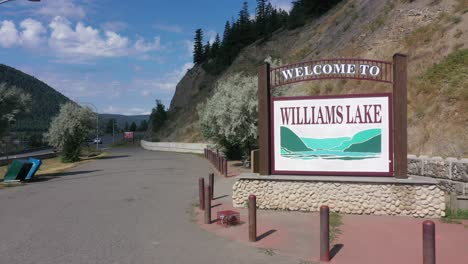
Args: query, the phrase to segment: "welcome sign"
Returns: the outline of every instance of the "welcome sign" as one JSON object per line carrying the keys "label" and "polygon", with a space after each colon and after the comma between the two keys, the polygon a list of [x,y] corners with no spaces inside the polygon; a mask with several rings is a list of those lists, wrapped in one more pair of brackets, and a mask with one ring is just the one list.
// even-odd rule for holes
{"label": "welcome sign", "polygon": [[392,136],[391,124],[392,124],[391,94],[375,94],[373,95],[355,95],[316,97],[288,97],[272,98],[271,106],[272,112],[272,174],[342,175],[374,175],[389,176],[393,175]]}

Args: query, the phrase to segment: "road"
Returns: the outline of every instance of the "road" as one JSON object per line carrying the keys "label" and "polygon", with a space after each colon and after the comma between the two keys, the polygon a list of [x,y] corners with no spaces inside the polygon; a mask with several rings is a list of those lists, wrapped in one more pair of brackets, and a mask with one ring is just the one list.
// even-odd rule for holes
{"label": "road", "polygon": [[146,151],[139,148],[119,148],[111,150],[112,156],[106,159],[86,163],[60,176],[54,177],[22,186],[0,190],[0,200],[2,207],[0,218],[0,263],[17,264],[95,264],[198,263],[299,263],[298,260],[279,255],[270,256],[256,249],[214,235],[203,230],[193,222],[192,203],[197,198],[197,178],[208,174],[208,163],[202,158],[196,155]]}

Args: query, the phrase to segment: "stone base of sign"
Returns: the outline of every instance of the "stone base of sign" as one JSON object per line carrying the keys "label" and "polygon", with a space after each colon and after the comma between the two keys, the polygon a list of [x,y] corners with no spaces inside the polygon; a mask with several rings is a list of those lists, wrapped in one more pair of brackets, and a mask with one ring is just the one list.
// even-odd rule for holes
{"label": "stone base of sign", "polygon": [[285,176],[279,175],[261,176],[251,173],[241,174],[239,180],[233,185],[233,207],[246,207],[249,195],[254,193],[257,197],[257,208],[264,209],[300,211],[319,211],[320,205],[328,205],[332,211],[340,213],[353,214],[386,215],[397,215],[417,217],[438,218],[445,216],[446,200],[446,194],[438,185],[436,180],[423,177],[414,176],[402,180],[391,177],[360,177],[338,176]]}

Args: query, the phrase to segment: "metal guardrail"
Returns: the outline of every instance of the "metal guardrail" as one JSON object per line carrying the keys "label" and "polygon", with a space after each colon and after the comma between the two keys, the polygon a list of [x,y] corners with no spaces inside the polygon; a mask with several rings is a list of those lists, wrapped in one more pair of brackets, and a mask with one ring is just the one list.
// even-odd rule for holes
{"label": "metal guardrail", "polygon": [[37,159],[47,159],[57,157],[59,153],[55,152],[50,152],[52,153],[46,153],[33,155],[17,158],[12,158],[0,160],[0,166],[2,166],[10,164],[13,160],[18,159],[36,158]]}

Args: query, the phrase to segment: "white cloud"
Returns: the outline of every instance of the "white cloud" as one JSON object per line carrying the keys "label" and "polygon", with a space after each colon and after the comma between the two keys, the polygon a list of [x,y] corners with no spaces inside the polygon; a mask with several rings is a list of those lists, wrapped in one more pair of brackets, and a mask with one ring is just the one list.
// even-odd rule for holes
{"label": "white cloud", "polygon": [[15,25],[12,21],[8,20],[5,20],[0,23],[0,45],[7,48],[7,47],[11,47],[14,45],[18,44],[19,39],[18,34],[18,32]]}
{"label": "white cloud", "polygon": [[168,73],[164,76],[160,78],[152,79],[135,79],[132,84],[130,90],[133,91],[139,91],[142,96],[154,95],[162,93],[168,94],[172,94],[175,90],[177,84],[189,69],[193,68],[193,63],[185,63],[182,67],[172,72]]}
{"label": "white cloud", "polygon": [[86,17],[86,13],[83,7],[79,5],[75,4],[75,0],[54,0],[50,1],[41,1],[41,8],[38,9],[36,13],[41,15],[48,16],[52,17],[61,16],[73,19],[73,18],[80,19]]}
{"label": "white cloud", "polygon": [[83,60],[89,57],[116,57],[126,55],[129,39],[111,31],[106,31],[103,36],[99,30],[83,24],[81,22],[77,23],[74,29],[71,27],[71,23],[66,19],[62,17],[56,17],[49,25],[52,31],[49,40],[49,46],[60,55],[65,56],[84,56]]}
{"label": "white cloud", "polygon": [[43,40],[43,39],[42,35],[47,32],[46,28],[42,25],[42,23],[33,19],[29,18],[24,20],[20,23],[20,27],[24,30],[20,33],[20,39],[23,44],[27,46],[38,46]]}
{"label": "white cloud", "polygon": [[211,43],[209,44],[213,44],[215,40],[216,36],[217,33],[215,31],[211,30],[209,30],[208,32],[207,30],[206,37],[207,37],[209,42]]}
{"label": "white cloud", "polygon": [[105,31],[111,31],[116,32],[121,31],[128,28],[128,24],[126,22],[118,21],[109,21],[102,24],[101,23],[101,28]]}
{"label": "white cloud", "polygon": [[133,115],[149,115],[151,112],[139,107],[131,107],[127,108],[112,106],[114,105],[110,105],[101,112],[103,113],[114,114]]}
{"label": "white cloud", "polygon": [[185,46],[187,54],[188,57],[192,57],[193,56],[194,42],[195,41],[185,40],[183,42],[184,47]]}
{"label": "white cloud", "polygon": [[136,51],[145,53],[146,52],[159,50],[161,49],[160,38],[161,37],[154,37],[154,41],[152,42],[146,42],[144,39],[140,38],[137,40],[134,46],[136,50]]}
{"label": "white cloud", "polygon": [[280,8],[288,12],[291,10],[292,6],[291,0],[272,0],[270,1],[273,6],[273,7]]}
{"label": "white cloud", "polygon": [[23,46],[30,47],[37,46],[43,39],[42,34],[46,33],[46,29],[40,22],[30,18],[23,20],[20,24],[22,31],[18,31],[15,24],[12,21],[6,20],[0,22],[0,46],[7,48],[15,46]]}
{"label": "white cloud", "polygon": [[183,31],[182,27],[181,27],[177,25],[172,25],[160,24],[156,24],[152,26],[156,29],[157,29],[169,32],[176,33],[181,33]]}

